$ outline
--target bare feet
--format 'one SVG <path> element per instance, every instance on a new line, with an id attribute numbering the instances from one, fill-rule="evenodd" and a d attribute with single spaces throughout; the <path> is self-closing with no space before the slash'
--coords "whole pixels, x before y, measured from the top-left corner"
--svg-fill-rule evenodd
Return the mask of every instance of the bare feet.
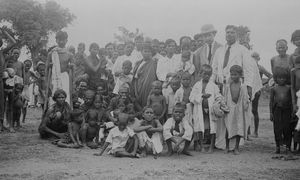
<path id="1" fill-rule="evenodd" d="M 208 151 L 209 154 L 210 152 L 210 154 L 214 152 L 213 148 L 210 147 Z"/>
<path id="2" fill-rule="evenodd" d="M 201 150 L 200 147 L 198 143 L 197 142 L 194 146 L 194 150 L 198 152 L 202 151 Z"/>
<path id="3" fill-rule="evenodd" d="M 277 147 L 275 153 L 276 154 L 280 154 L 280 147 Z"/>
<path id="4" fill-rule="evenodd" d="M 181 152 L 183 153 L 182 154 L 189 156 L 193 156 L 192 155 L 189 151 L 185 150 Z"/>
<path id="5" fill-rule="evenodd" d="M 172 156 L 174 152 L 172 151 L 168 151 L 166 155 L 168 156 Z"/>
<path id="6" fill-rule="evenodd" d="M 15 133 L 16 131 L 15 132 L 14 128 L 10 127 L 9 130 L 10 133 Z"/>
<path id="7" fill-rule="evenodd" d="M 234 149 L 233 154 L 235 155 L 239 155 L 240 154 L 238 149 Z"/>

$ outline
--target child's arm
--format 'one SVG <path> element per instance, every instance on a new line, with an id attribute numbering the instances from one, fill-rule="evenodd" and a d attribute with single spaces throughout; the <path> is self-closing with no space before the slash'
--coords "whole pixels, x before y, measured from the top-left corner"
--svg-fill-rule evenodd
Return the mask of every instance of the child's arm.
<path id="1" fill-rule="evenodd" d="M 72 126 L 72 122 L 69 122 L 68 125 L 68 131 L 70 135 L 72 141 L 75 145 L 77 143 L 74 136 L 73 137 L 74 134 Z"/>
<path id="2" fill-rule="evenodd" d="M 151 95 L 150 93 L 147 99 L 147 105 L 145 106 L 150 107 L 151 105 Z"/>
<path id="3" fill-rule="evenodd" d="M 16 40 L 8 33 L 4 30 L 0 30 L 1 31 L 3 32 L 8 39 L 9 40 L 9 44 L 7 46 L 4 50 L 4 52 L 7 52 L 16 45 Z"/>
<path id="4" fill-rule="evenodd" d="M 163 118 L 166 113 L 167 113 L 167 109 L 166 98 L 162 95 L 161 94 L 162 99 L 162 103 L 161 101 L 163 109 L 162 113 L 159 118 L 159 119 Z"/>
<path id="5" fill-rule="evenodd" d="M 292 70 L 290 74 L 291 76 L 291 93 L 292 101 L 293 109 L 293 113 L 296 113 L 297 111 L 297 104 L 296 100 L 297 102 L 295 87 L 295 80 L 294 71 Z"/>
<path id="6" fill-rule="evenodd" d="M 111 143 L 106 142 L 105 143 L 100 153 L 96 153 L 93 155 L 98 156 L 102 156 L 102 155 L 109 145 Z"/>
<path id="7" fill-rule="evenodd" d="M 269 105 L 270 115 L 270 121 L 273 121 L 273 113 L 274 99 L 274 88 L 271 88 L 270 95 L 270 101 Z"/>
<path id="8" fill-rule="evenodd" d="M 152 128 L 153 127 L 149 125 L 145 126 L 142 125 L 133 129 L 135 133 L 137 133 L 148 130 Z"/>
<path id="9" fill-rule="evenodd" d="M 131 154 L 134 156 L 136 155 L 136 153 L 138 146 L 139 142 L 138 144 L 138 138 L 136 134 L 133 136 L 134 140 L 134 146 L 133 150 Z"/>
<path id="10" fill-rule="evenodd" d="M 154 128 L 153 127 L 150 129 L 148 129 L 152 132 L 161 132 L 162 134 L 163 130 L 163 127 L 159 120 L 155 120 L 156 126 L 158 127 Z"/>

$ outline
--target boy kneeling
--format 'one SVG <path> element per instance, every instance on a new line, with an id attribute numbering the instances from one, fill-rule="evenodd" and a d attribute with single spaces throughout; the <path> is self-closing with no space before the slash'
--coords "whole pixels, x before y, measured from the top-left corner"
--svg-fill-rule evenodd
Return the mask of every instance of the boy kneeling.
<path id="1" fill-rule="evenodd" d="M 138 138 L 134 132 L 127 126 L 129 117 L 128 114 L 120 113 L 118 117 L 119 121 L 117 126 L 110 130 L 103 148 L 101 152 L 93 155 L 100 156 L 101 156 L 108 146 L 110 144 L 112 148 L 108 153 L 113 155 L 116 157 L 137 157 L 138 159 L 139 155 L 136 153 L 138 146 Z"/>
<path id="2" fill-rule="evenodd" d="M 188 150 L 193 133 L 193 131 L 192 127 L 189 123 L 188 121 L 183 119 L 184 117 L 185 107 L 182 103 L 178 103 L 174 106 L 172 117 L 167 120 L 163 127 L 163 135 L 168 147 L 168 155 L 172 155 L 174 151 L 178 153 L 182 152 L 181 153 L 189 156 L 193 156 L 192 155 Z M 184 143 L 184 145 L 183 149 L 179 146 L 183 143 Z M 172 147 L 172 143 L 175 143 L 174 147 Z"/>

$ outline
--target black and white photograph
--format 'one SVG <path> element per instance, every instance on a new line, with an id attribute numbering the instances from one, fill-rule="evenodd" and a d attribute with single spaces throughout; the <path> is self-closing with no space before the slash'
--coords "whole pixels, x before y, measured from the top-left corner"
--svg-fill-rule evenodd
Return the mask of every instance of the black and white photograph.
<path id="1" fill-rule="evenodd" d="M 91 0 L 0 0 L 0 180 L 163 180 L 300 180 L 300 1 L 296 0 Z"/>

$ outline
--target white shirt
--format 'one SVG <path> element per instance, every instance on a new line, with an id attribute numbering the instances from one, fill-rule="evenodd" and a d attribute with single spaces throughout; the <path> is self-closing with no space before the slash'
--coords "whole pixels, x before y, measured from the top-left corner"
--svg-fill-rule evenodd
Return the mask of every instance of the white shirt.
<path id="1" fill-rule="evenodd" d="M 106 142 L 110 143 L 112 147 L 112 150 L 114 150 L 118 148 L 124 148 L 129 138 L 129 137 L 133 137 L 135 134 L 133 130 L 128 127 L 122 131 L 119 130 L 119 127 L 113 127 L 115 128 L 111 129 L 106 139 Z"/>

